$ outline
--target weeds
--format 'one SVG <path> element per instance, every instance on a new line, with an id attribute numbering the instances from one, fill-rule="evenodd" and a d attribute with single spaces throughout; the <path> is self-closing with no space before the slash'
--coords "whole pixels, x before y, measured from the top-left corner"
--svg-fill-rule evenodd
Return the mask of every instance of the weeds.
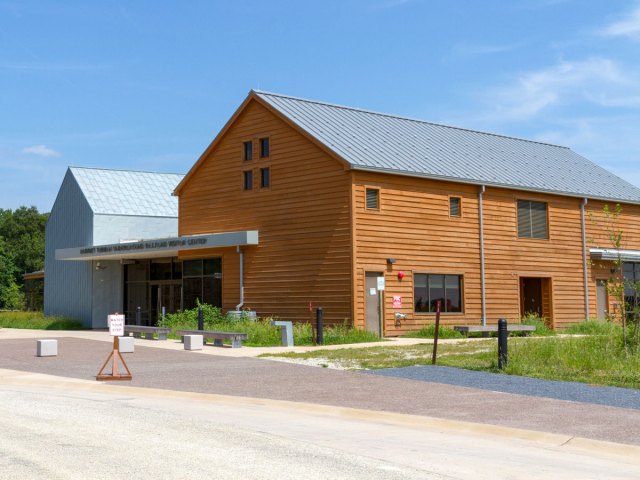
<path id="1" fill-rule="evenodd" d="M 79 330 L 84 329 L 82 323 L 74 319 L 60 316 L 46 316 L 41 312 L 27 312 L 13 311 L 11 312 L 0 312 L 0 327 L 7 328 L 44 330 Z"/>

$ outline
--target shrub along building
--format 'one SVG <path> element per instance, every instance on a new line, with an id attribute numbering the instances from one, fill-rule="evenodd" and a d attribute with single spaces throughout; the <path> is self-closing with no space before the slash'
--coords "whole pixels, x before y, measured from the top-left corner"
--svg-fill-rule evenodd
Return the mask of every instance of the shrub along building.
<path id="1" fill-rule="evenodd" d="M 59 259 L 90 260 L 113 259 L 123 264 L 121 291 L 132 281 L 132 269 L 150 255 L 169 257 L 174 269 L 180 269 L 180 302 L 174 291 L 173 309 L 201 298 L 226 310 L 249 307 L 261 315 L 303 321 L 310 319 L 309 305 L 324 307 L 326 321 L 347 323 L 387 335 L 398 335 L 434 322 L 436 302 L 441 301 L 444 324 L 495 323 L 498 318 L 518 319 L 526 313 L 537 313 L 555 328 L 593 317 L 603 318 L 613 306 L 605 288 L 617 257 L 608 244 L 602 211 L 604 205 L 623 205 L 617 225 L 624 230 L 624 275 L 640 279 L 640 190 L 565 147 L 441 125 L 253 90 L 173 192 L 179 198 L 177 235 L 163 247 L 144 249 L 149 240 L 127 243 L 125 254 L 113 236 L 110 246 L 85 239 L 56 254 Z M 154 263 L 149 263 L 144 282 L 149 306 L 162 294 L 151 280 Z M 146 309 L 151 322 L 156 317 L 161 300 Z M 132 303 L 123 302 L 118 308 L 131 312 Z M 188 287 L 187 278 L 199 279 Z"/>

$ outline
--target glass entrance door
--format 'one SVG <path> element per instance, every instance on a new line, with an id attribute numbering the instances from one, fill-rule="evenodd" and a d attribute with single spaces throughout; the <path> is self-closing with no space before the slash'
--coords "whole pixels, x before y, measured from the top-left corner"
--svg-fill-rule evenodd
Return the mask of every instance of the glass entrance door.
<path id="1" fill-rule="evenodd" d="M 150 307 L 150 321 L 152 325 L 157 325 L 157 321 L 162 315 L 162 309 L 164 308 L 166 313 L 174 313 L 182 308 L 182 286 L 180 281 L 173 281 L 171 282 L 153 282 L 149 284 L 151 304 Z"/>

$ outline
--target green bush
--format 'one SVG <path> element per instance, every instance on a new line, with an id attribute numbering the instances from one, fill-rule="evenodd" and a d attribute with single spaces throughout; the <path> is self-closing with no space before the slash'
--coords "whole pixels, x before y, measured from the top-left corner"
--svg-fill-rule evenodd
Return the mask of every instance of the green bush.
<path id="1" fill-rule="evenodd" d="M 536 330 L 531 334 L 537 336 L 552 336 L 556 334 L 547 324 L 544 319 L 539 316 L 535 314 L 528 314 L 520 320 L 523 325 L 528 325 L 535 326 Z M 518 334 L 518 336 L 525 336 L 526 332 L 513 332 Z"/>
<path id="2" fill-rule="evenodd" d="M 74 319 L 58 316 L 44 316 L 42 312 L 18 312 L 20 311 L 10 312 L 0 312 L 0 327 L 7 328 L 27 329 L 48 330 L 79 330 L 84 329 L 82 323 Z"/>
<path id="3" fill-rule="evenodd" d="M 406 335 L 406 337 L 415 338 L 434 338 L 435 334 L 435 325 L 429 325 L 416 332 L 412 332 Z M 448 327 L 440 326 L 439 331 L 439 338 L 443 339 L 458 338 L 463 338 L 463 335 L 459 332 Z"/>
<path id="4" fill-rule="evenodd" d="M 620 326 L 608 321 L 588 320 L 572 325 L 564 331 L 564 333 L 571 334 L 600 335 L 615 335 L 622 330 Z"/>
<path id="5" fill-rule="evenodd" d="M 279 327 L 273 326 L 270 318 L 259 318 L 254 321 L 244 318 L 239 320 L 223 315 L 221 309 L 203 303 L 204 323 L 205 330 L 248 333 L 248 340 L 243 343 L 247 346 L 276 346 L 281 345 L 281 336 Z M 356 330 L 345 324 L 328 326 L 324 330 L 324 341 L 325 345 L 369 342 L 381 340 L 376 335 L 366 331 Z M 159 326 L 170 328 L 174 331 L 183 329 L 188 330 L 197 329 L 198 307 L 190 310 L 173 314 L 167 314 L 164 319 L 158 322 Z M 294 344 L 298 346 L 313 345 L 312 326 L 308 323 L 293 323 Z M 174 333 L 172 337 L 177 338 Z"/>

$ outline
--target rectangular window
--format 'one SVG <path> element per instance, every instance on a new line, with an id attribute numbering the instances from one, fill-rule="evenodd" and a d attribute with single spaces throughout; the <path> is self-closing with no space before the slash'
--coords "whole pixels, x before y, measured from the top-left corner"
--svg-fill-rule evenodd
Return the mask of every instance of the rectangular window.
<path id="1" fill-rule="evenodd" d="M 265 188 L 269 187 L 270 183 L 270 169 L 268 168 L 261 168 L 261 188 Z"/>
<path id="2" fill-rule="evenodd" d="M 253 152 L 253 145 L 252 141 L 248 141 L 243 143 L 243 150 L 244 154 L 243 157 L 245 161 L 249 161 L 252 160 Z"/>
<path id="3" fill-rule="evenodd" d="M 207 259 L 185 260 L 183 267 L 184 273 L 183 286 L 184 309 L 196 308 L 198 302 L 220 307 L 222 306 L 222 262 L 221 258 L 211 258 Z"/>
<path id="4" fill-rule="evenodd" d="M 518 237 L 521 238 L 548 239 L 547 208 L 547 203 L 525 200 L 517 200 L 518 218 Z"/>
<path id="5" fill-rule="evenodd" d="M 436 313 L 438 300 L 441 306 L 441 312 L 446 313 L 457 313 L 462 312 L 462 276 L 458 275 L 430 274 L 414 274 L 414 292 L 415 312 L 420 313 Z"/>
<path id="6" fill-rule="evenodd" d="M 372 189 L 366 188 L 366 209 L 379 209 L 379 189 Z"/>
<path id="7" fill-rule="evenodd" d="M 450 216 L 453 217 L 460 217 L 461 215 L 461 198 L 459 197 L 450 197 L 449 200 Z"/>
<path id="8" fill-rule="evenodd" d="M 253 170 L 243 171 L 243 178 L 244 190 L 252 190 L 253 186 Z"/>
<path id="9" fill-rule="evenodd" d="M 633 314 L 636 308 L 640 306 L 640 298 L 638 294 L 636 286 L 640 283 L 640 263 L 624 263 L 622 266 L 622 270 L 624 278 L 624 294 L 627 312 Z"/>
<path id="10" fill-rule="evenodd" d="M 260 157 L 263 158 L 269 157 L 270 153 L 270 151 L 269 138 L 261 138 L 260 141 Z"/>

